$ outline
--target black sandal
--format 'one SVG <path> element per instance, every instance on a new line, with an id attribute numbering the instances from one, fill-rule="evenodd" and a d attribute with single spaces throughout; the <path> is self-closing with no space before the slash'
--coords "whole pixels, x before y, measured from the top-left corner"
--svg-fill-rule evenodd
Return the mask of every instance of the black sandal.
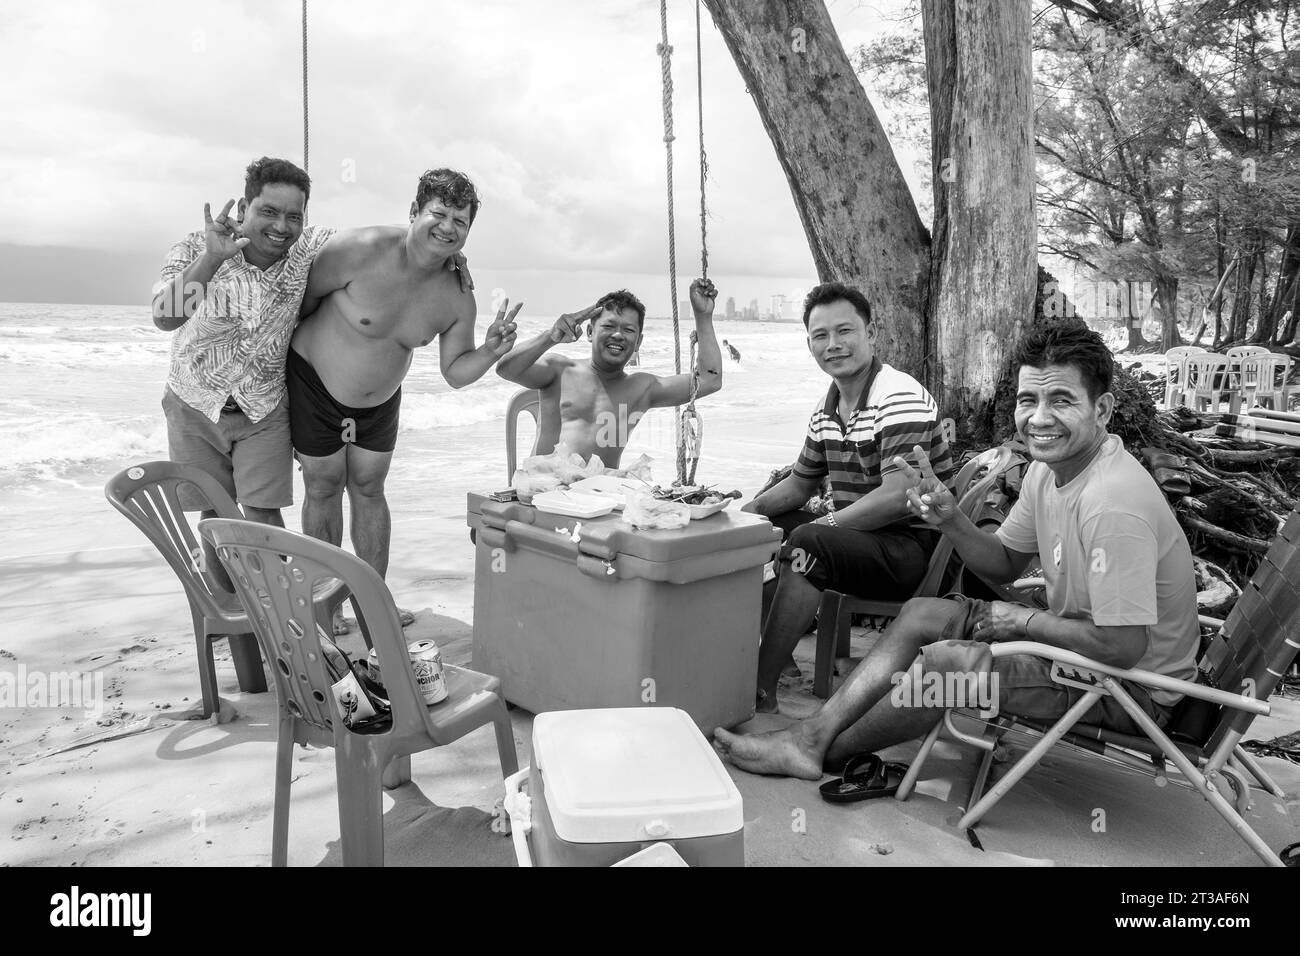
<path id="1" fill-rule="evenodd" d="M 882 761 L 875 753 L 866 752 L 851 757 L 843 767 L 843 777 L 823 783 L 819 788 L 822 799 L 832 803 L 849 803 L 878 798 L 894 796 L 909 768 L 906 763 Z"/>

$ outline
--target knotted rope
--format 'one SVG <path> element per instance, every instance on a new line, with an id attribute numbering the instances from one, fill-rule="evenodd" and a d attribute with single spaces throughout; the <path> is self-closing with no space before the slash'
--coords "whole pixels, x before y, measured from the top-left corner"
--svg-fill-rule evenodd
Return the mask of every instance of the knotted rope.
<path id="1" fill-rule="evenodd" d="M 661 61 L 668 215 L 669 276 L 674 345 L 674 371 L 681 375 L 680 321 L 677 298 L 672 144 L 674 140 L 672 109 L 673 87 L 671 72 L 672 48 L 668 41 L 667 22 L 667 0 L 660 0 L 661 41 L 656 48 Z M 699 379 L 696 363 L 697 335 L 692 331 L 690 345 L 691 393 L 689 401 L 677 418 L 675 424 L 678 482 L 692 485 L 702 446 L 703 422 L 695 408 Z M 707 278 L 708 259 L 707 248 L 705 180 L 707 176 L 707 158 L 704 147 L 700 10 L 698 0 L 696 4 L 697 87 L 699 99 L 700 211 L 702 277 Z"/>

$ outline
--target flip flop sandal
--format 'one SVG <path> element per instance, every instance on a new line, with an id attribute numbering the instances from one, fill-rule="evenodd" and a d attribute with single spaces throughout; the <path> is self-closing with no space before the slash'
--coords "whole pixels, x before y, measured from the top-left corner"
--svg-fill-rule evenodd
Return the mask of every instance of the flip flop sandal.
<path id="1" fill-rule="evenodd" d="M 827 781 L 818 788 L 823 799 L 831 803 L 851 803 L 871 799 L 895 796 L 909 765 L 903 763 L 882 761 L 875 753 L 862 753 L 850 758 L 843 767 L 843 778 Z"/>
<path id="2" fill-rule="evenodd" d="M 1142 450 L 1142 455 L 1152 469 L 1163 468 L 1174 470 L 1183 470 L 1187 468 L 1187 460 L 1182 456 L 1166 452 L 1153 447 L 1147 447 Z"/>
<path id="3" fill-rule="evenodd" d="M 1288 845 L 1279 852 L 1279 856 L 1286 867 L 1300 867 L 1300 842 Z"/>
<path id="4" fill-rule="evenodd" d="M 1182 497 L 1191 493 L 1191 484 L 1186 472 L 1181 470 L 1162 467 L 1157 467 L 1152 472 L 1153 476 L 1161 488 L 1166 494 L 1177 497 Z"/>

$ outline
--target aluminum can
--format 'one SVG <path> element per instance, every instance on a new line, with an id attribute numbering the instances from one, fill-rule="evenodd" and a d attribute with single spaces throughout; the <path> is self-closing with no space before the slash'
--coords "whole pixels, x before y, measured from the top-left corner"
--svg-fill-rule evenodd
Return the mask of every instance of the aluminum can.
<path id="1" fill-rule="evenodd" d="M 448 692 L 446 686 L 440 652 L 436 643 L 426 640 L 413 643 L 407 647 L 418 687 L 426 704 L 436 704 L 446 699 Z"/>

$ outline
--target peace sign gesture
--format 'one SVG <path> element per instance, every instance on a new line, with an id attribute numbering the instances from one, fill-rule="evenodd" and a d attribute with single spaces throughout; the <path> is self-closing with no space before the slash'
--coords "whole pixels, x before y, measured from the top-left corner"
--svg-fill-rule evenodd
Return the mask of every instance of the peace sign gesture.
<path id="1" fill-rule="evenodd" d="M 484 345 L 495 356 L 499 358 L 510 352 L 514 345 L 517 336 L 515 318 L 522 307 L 522 302 L 518 303 L 507 314 L 506 310 L 509 303 L 508 299 L 503 301 L 495 319 L 487 329 Z"/>
<path id="2" fill-rule="evenodd" d="M 204 203 L 205 237 L 206 251 L 223 261 L 232 257 L 251 242 L 248 238 L 239 236 L 237 229 L 238 223 L 232 223 L 229 216 L 235 200 L 229 199 L 215 220 L 212 216 L 209 203 Z"/>
<path id="3" fill-rule="evenodd" d="M 559 344 L 576 341 L 582 332 L 582 327 L 587 321 L 595 319 L 603 311 L 603 307 L 599 305 L 594 305 L 574 313 L 563 314 L 556 321 L 552 328 L 550 335 L 552 342 Z"/>
<path id="4" fill-rule="evenodd" d="M 945 484 L 938 479 L 923 449 L 918 445 L 912 448 L 920 467 L 919 473 L 902 456 L 896 456 L 894 461 L 911 486 L 906 490 L 908 510 L 931 526 L 938 527 L 950 520 L 957 513 L 957 503 L 955 497 Z"/>

